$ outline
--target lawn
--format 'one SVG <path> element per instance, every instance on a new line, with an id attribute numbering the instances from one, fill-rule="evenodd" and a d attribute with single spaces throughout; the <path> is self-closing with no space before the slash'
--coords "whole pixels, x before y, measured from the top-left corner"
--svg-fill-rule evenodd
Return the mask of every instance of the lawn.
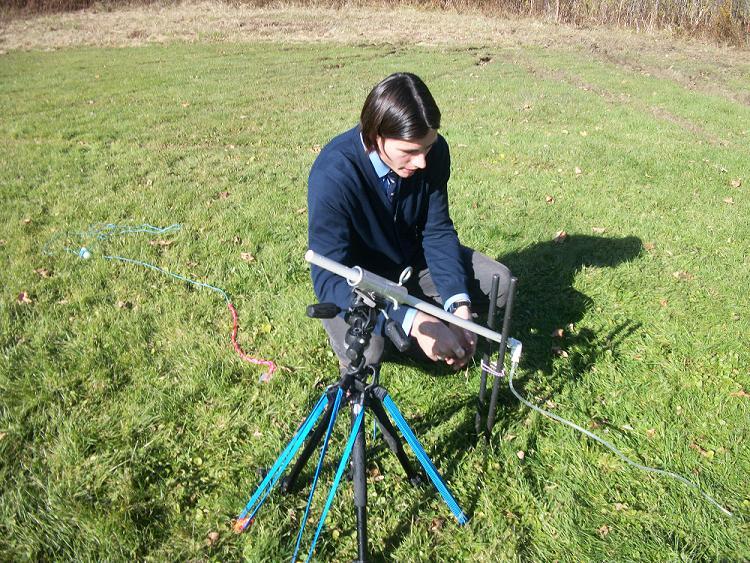
<path id="1" fill-rule="evenodd" d="M 250 531 L 234 536 L 230 526 L 259 482 L 258 468 L 270 466 L 338 369 L 320 324 L 303 316 L 313 296 L 306 262 L 306 174 L 322 144 L 357 121 L 363 99 L 375 82 L 395 70 L 415 71 L 429 85 L 443 112 L 443 134 L 452 148 L 451 207 L 461 241 L 508 264 L 520 281 L 512 334 L 525 345 L 515 387 L 532 402 L 597 433 L 639 463 L 681 473 L 735 514 L 728 519 L 695 491 L 674 480 L 633 469 L 599 444 L 522 406 L 504 386 L 495 434 L 488 445 L 472 436 L 479 367 L 453 375 L 413 363 L 384 365 L 383 380 L 471 520 L 460 528 L 432 487 L 411 488 L 381 441 L 370 445 L 369 547 L 375 559 L 411 561 L 750 559 L 750 428 L 750 261 L 749 257 L 750 115 L 747 69 L 726 76 L 714 90 L 687 87 L 679 72 L 659 74 L 567 46 L 353 44 L 221 41 L 207 39 L 121 48 L 71 47 L 52 52 L 12 50 L 0 57 L 0 267 L 3 271 L 0 310 L 0 559 L 281 560 L 291 557 L 307 494 L 272 495 Z M 350 561 L 357 549 L 351 487 L 344 481 L 315 553 L 320 560 Z M 103 258 L 116 254 L 225 290 L 239 312 L 241 347 L 280 366 L 268 384 L 258 381 L 265 370 L 241 361 L 228 342 L 233 321 L 222 296 L 141 266 Z M 89 230 L 101 224 L 182 226 L 166 234 L 132 233 L 97 240 Z M 326 490 L 345 439 L 341 421 L 321 483 Z M 74 254 L 83 245 L 92 253 L 87 261 Z M 321 509 L 325 494 L 318 493 L 312 517 Z"/>

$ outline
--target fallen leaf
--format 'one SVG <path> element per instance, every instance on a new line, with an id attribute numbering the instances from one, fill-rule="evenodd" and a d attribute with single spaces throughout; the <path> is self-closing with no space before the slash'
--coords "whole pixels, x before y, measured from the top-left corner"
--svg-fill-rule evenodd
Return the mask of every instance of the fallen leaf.
<path id="1" fill-rule="evenodd" d="M 48 270 L 44 268 L 38 268 L 40 269 L 35 269 L 34 272 L 38 275 L 43 278 L 47 278 L 51 277 L 51 272 Z"/>
<path id="2" fill-rule="evenodd" d="M 117 301 L 116 306 L 120 309 L 131 309 L 134 307 L 133 306 L 132 302 L 126 301 Z"/>
<path id="3" fill-rule="evenodd" d="M 723 202 L 731 205 L 735 203 L 732 197 L 727 197 L 723 199 Z"/>
<path id="4" fill-rule="evenodd" d="M 2 246 L 6 245 L 7 241 L 3 239 L 0 239 L 0 246 Z"/>
<path id="5" fill-rule="evenodd" d="M 223 192 L 219 192 L 216 196 L 217 199 L 226 199 L 230 196 L 230 192 L 228 191 L 221 191 Z"/>
<path id="6" fill-rule="evenodd" d="M 597 529 L 600 536 L 601 537 L 603 538 L 608 535 L 611 531 L 611 527 L 610 527 L 606 525 L 603 525 Z"/>
<path id="7" fill-rule="evenodd" d="M 298 208 L 296 211 L 297 214 L 303 214 L 307 212 L 307 208 L 305 207 L 300 207 L 302 208 Z"/>
<path id="8" fill-rule="evenodd" d="M 660 306 L 662 307 L 666 307 L 668 305 L 668 301 L 665 299 L 661 299 L 660 302 Z"/>
<path id="9" fill-rule="evenodd" d="M 233 238 L 233 242 L 235 245 L 239 245 L 242 244 L 242 238 L 236 235 Z"/>
<path id="10" fill-rule="evenodd" d="M 643 244 L 645 250 L 650 252 L 654 250 L 656 245 L 652 242 L 647 242 Z"/>
<path id="11" fill-rule="evenodd" d="M 525 457 L 525 452 L 522 450 L 520 450 L 516 452 L 516 456 L 517 456 L 519 460 L 523 460 Z"/>
<path id="12" fill-rule="evenodd" d="M 568 237 L 567 233 L 563 230 L 556 232 L 554 239 L 553 240 L 554 243 L 560 243 L 564 242 L 567 238 Z"/>
<path id="13" fill-rule="evenodd" d="M 22 220 L 22 223 L 25 225 L 31 224 L 32 220 L 31 218 L 26 218 Z"/>
<path id="14" fill-rule="evenodd" d="M 564 334 L 564 330 L 562 328 L 558 328 L 554 330 L 553 331 L 551 335 L 554 338 L 563 338 Z"/>
<path id="15" fill-rule="evenodd" d="M 730 396 L 735 397 L 739 397 L 746 398 L 750 397 L 750 393 L 746 392 L 743 388 L 742 390 L 736 392 L 730 393 Z"/>
<path id="16" fill-rule="evenodd" d="M 430 525 L 430 529 L 433 533 L 438 532 L 443 528 L 444 523 L 445 519 L 438 517 L 437 517 L 432 520 Z"/>
<path id="17" fill-rule="evenodd" d="M 31 299 L 26 291 L 22 291 L 22 292 L 18 294 L 17 299 L 18 303 L 26 304 L 30 304 L 34 301 Z"/>
<path id="18" fill-rule="evenodd" d="M 730 183 L 730 185 L 734 188 L 739 188 L 742 184 L 742 180 L 738 178 L 739 179 L 733 179 Z"/>
<path id="19" fill-rule="evenodd" d="M 215 531 L 211 531 L 207 536 L 206 540 L 206 544 L 210 547 L 214 546 L 217 543 L 219 539 L 219 533 Z"/>
<path id="20" fill-rule="evenodd" d="M 584 137 L 588 135 L 588 132 L 584 130 L 582 132 L 581 130 L 579 134 Z"/>
<path id="21" fill-rule="evenodd" d="M 575 167 L 575 171 L 574 169 L 576 175 L 581 175 L 582 173 L 582 171 L 580 167 Z"/>
<path id="22" fill-rule="evenodd" d="M 632 431 L 635 429 L 630 425 L 626 424 L 621 426 L 622 429 L 628 431 Z"/>
<path id="23" fill-rule="evenodd" d="M 559 357 L 566 358 L 570 357 L 569 356 L 568 352 L 558 347 L 552 347 L 551 350 L 553 354 Z"/>
<path id="24" fill-rule="evenodd" d="M 157 240 L 153 240 L 149 241 L 152 246 L 168 247 L 173 244 L 174 240 L 166 240 L 161 239 Z"/>
<path id="25" fill-rule="evenodd" d="M 695 443 L 691 443 L 689 447 L 697 451 L 703 456 L 709 459 L 712 459 L 716 453 L 712 450 L 707 450 Z"/>
<path id="26" fill-rule="evenodd" d="M 545 198 L 545 202 L 549 204 L 553 204 L 555 203 L 555 199 L 553 196 L 549 195 L 548 194 Z"/>
<path id="27" fill-rule="evenodd" d="M 255 257 L 249 252 L 242 252 L 240 255 L 242 260 L 243 260 L 249 263 L 254 261 Z"/>
<path id="28" fill-rule="evenodd" d="M 628 507 L 628 505 L 624 503 L 619 503 L 619 502 L 614 504 L 615 510 L 620 511 L 626 510 Z"/>
<path id="29" fill-rule="evenodd" d="M 185 101 L 181 103 L 181 104 L 183 108 L 186 108 L 190 106 L 190 102 Z"/>
<path id="30" fill-rule="evenodd" d="M 556 407 L 557 406 L 555 402 L 549 399 L 547 400 L 546 400 L 544 404 L 547 409 L 550 410 L 554 410 Z"/>
<path id="31" fill-rule="evenodd" d="M 596 234 L 602 234 L 606 232 L 606 228 L 604 227 L 592 227 L 592 232 Z"/>
<path id="32" fill-rule="evenodd" d="M 654 437 L 656 433 L 656 431 L 654 428 L 650 428 L 646 430 L 646 435 L 650 438 Z"/>
<path id="33" fill-rule="evenodd" d="M 694 276 L 688 272 L 684 271 L 677 271 L 673 273 L 673 276 L 677 279 L 681 281 L 687 281 L 691 280 L 695 277 Z"/>

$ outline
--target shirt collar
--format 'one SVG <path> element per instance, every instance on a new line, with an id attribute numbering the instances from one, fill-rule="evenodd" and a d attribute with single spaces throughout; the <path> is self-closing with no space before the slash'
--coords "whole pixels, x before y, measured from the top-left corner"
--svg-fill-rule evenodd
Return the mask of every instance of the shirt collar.
<path id="1" fill-rule="evenodd" d="M 387 175 L 391 170 L 383 161 L 376 150 L 372 150 L 374 151 L 368 152 L 368 156 L 372 164 L 377 175 L 381 179 Z M 364 142 L 360 132 L 360 137 L 362 142 L 364 148 Z"/>

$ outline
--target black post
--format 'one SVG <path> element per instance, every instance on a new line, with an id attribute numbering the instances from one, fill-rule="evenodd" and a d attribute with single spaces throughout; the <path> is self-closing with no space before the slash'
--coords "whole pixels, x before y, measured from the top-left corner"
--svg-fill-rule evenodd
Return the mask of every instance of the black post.
<path id="1" fill-rule="evenodd" d="M 477 404 L 477 409 L 475 417 L 475 430 L 478 437 L 481 431 L 482 413 L 484 412 L 487 377 L 487 373 L 484 367 L 481 371 L 480 385 Z M 499 289 L 499 274 L 493 274 L 491 288 L 489 298 L 490 299 L 488 311 L 487 326 L 493 331 L 495 327 L 495 320 L 497 305 L 497 300 Z M 489 353 L 486 351 L 483 357 L 485 363 L 489 363 Z"/>
<path id="2" fill-rule="evenodd" d="M 365 440 L 365 426 L 364 421 L 359 428 L 353 448 L 351 462 L 353 479 L 354 501 L 356 510 L 358 551 L 357 563 L 365 563 L 367 559 L 367 496 Z M 360 409 L 365 407 L 361 401 L 353 401 L 351 410 L 353 423 Z"/>
<path id="3" fill-rule="evenodd" d="M 506 352 L 508 335 L 509 331 L 515 292 L 517 282 L 517 278 L 512 277 L 509 283 L 504 315 L 503 327 L 501 335 L 500 349 L 495 370 L 501 372 L 504 366 L 504 360 Z M 494 426 L 500 382 L 500 378 L 496 376 L 494 378 L 492 391 L 487 422 L 487 427 L 486 439 L 489 440 Z"/>

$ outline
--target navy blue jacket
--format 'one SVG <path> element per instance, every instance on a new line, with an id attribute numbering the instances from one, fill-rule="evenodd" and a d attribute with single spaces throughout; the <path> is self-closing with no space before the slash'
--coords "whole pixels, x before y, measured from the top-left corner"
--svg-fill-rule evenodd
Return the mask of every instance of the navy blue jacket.
<path id="1" fill-rule="evenodd" d="M 462 262 L 458 237 L 449 214 L 447 184 L 450 174 L 450 154 L 446 141 L 440 135 L 427 156 L 427 167 L 402 180 L 394 202 L 388 202 L 385 192 L 362 143 L 359 126 L 338 136 L 325 146 L 313 164 L 308 181 L 308 241 L 310 249 L 348 267 L 358 266 L 394 281 L 405 267 L 412 266 L 417 271 L 427 265 L 443 301 L 459 293 L 467 293 L 467 276 Z M 311 272 L 315 293 L 320 302 L 333 302 L 346 311 L 350 303 L 351 289 L 343 278 L 313 265 Z M 404 306 L 395 311 L 391 307 L 387 310 L 390 317 L 401 323 L 406 313 Z M 383 322 L 382 317 L 375 332 L 382 334 Z"/>

